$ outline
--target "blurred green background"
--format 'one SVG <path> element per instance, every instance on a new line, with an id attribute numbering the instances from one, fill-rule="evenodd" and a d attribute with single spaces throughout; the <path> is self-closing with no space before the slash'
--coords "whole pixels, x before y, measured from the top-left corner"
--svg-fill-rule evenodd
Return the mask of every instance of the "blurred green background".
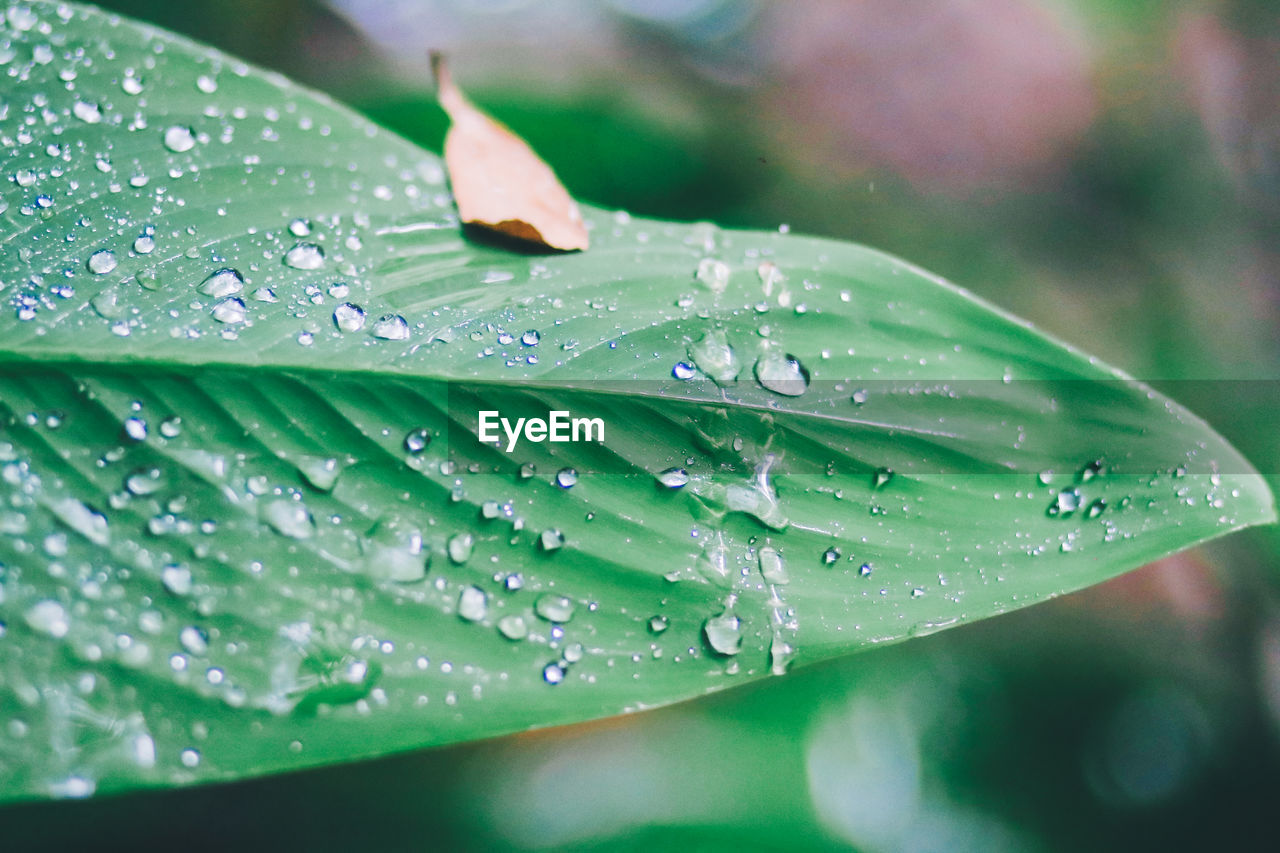
<path id="1" fill-rule="evenodd" d="M 323 90 L 436 151 L 446 123 L 431 94 L 427 50 L 444 49 L 471 97 L 529 140 L 579 198 L 636 214 L 819 234 L 867 243 L 925 266 L 1158 386 L 1208 419 L 1280 487 L 1280 10 L 1273 0 L 799 0 L 772 3 L 717 0 L 215 0 L 196 3 L 121 0 L 103 5 L 205 41 Z M 369 849 L 711 849 L 1016 850 L 1277 849 L 1272 810 L 1280 789 L 1280 533 L 1254 531 L 1162 561 L 1099 587 L 1000 618 L 647 714 L 258 781 L 193 790 L 3 808 L 5 838 L 50 849 L 77 847 Z"/>

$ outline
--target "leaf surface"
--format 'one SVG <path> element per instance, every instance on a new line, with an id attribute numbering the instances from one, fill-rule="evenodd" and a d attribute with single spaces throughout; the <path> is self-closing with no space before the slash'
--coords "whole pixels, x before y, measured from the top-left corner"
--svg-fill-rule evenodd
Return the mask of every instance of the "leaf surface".
<path id="1" fill-rule="evenodd" d="M 462 234 L 439 160 L 312 92 L 181 39 L 78 6 L 10 7 L 2 35 L 3 249 L 0 262 L 0 625 L 0 797 L 42 797 L 236 778 L 609 715 L 687 698 L 799 665 L 997 614 L 1100 581 L 1155 558 L 1275 516 L 1272 494 L 1250 465 L 1203 422 L 1161 395 L 915 267 L 856 244 L 643 220 L 588 207 L 591 253 L 540 257 L 473 244 Z M 512 453 L 476 440 L 485 410 L 514 420 L 563 411 L 604 421 L 604 442 L 521 442 Z"/>

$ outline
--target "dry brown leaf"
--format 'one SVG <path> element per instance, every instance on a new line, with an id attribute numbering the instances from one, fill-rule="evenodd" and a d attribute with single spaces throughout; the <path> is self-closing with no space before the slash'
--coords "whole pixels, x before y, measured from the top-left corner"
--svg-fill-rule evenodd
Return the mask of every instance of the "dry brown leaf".
<path id="1" fill-rule="evenodd" d="M 462 222 L 561 251 L 588 249 L 588 234 L 577 205 L 548 166 L 522 139 L 475 107 L 453 83 L 442 55 L 433 53 L 431 59 L 437 85 L 439 102 L 452 121 L 444 145 L 445 162 Z"/>

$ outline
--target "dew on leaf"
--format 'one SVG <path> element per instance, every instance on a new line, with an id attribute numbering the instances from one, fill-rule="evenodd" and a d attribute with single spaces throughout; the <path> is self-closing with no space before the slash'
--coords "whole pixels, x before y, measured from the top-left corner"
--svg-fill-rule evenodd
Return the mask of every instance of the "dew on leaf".
<path id="1" fill-rule="evenodd" d="M 398 341 L 407 340 L 410 336 L 410 330 L 407 322 L 404 317 L 396 314 L 387 314 L 379 318 L 374 324 L 371 332 L 373 336 L 381 339 Z"/>
<path id="2" fill-rule="evenodd" d="M 263 512 L 264 519 L 277 533 L 290 538 L 301 540 L 311 538 L 315 533 L 315 524 L 310 512 L 302 502 L 284 499 L 278 499 L 268 503 Z"/>
<path id="3" fill-rule="evenodd" d="M 235 324 L 244 323 L 247 318 L 247 308 L 245 304 L 240 298 L 232 296 L 222 299 L 211 308 L 210 312 L 214 319 L 223 324 Z"/>
<path id="4" fill-rule="evenodd" d="M 486 592 L 475 586 L 469 586 L 460 591 L 457 607 L 458 616 L 467 621 L 480 621 L 486 616 L 488 607 L 488 598 Z"/>
<path id="5" fill-rule="evenodd" d="M 563 623 L 570 621 L 574 613 L 575 605 L 573 601 L 567 597 L 553 593 L 542 594 L 535 602 L 534 609 L 538 616 L 550 622 Z"/>
<path id="6" fill-rule="evenodd" d="M 198 292 L 216 299 L 232 296 L 241 292 L 244 287 L 244 280 L 239 271 L 231 268 L 222 268 L 209 275 L 197 287 Z"/>
<path id="7" fill-rule="evenodd" d="M 687 485 L 690 479 L 689 475 L 686 469 L 678 467 L 673 467 L 664 470 L 657 475 L 658 482 L 663 486 L 669 489 L 678 489 Z"/>
<path id="8" fill-rule="evenodd" d="M 191 150 L 196 145 L 196 137 L 191 127 L 180 125 L 173 125 L 164 130 L 163 141 L 165 147 L 173 153 L 183 153 Z"/>
<path id="9" fill-rule="evenodd" d="M 68 614 L 62 604 L 49 598 L 33 604 L 24 614 L 24 619 L 29 628 L 38 633 L 57 639 L 65 637 L 70 630 L 70 622 Z"/>
<path id="10" fill-rule="evenodd" d="M 429 432 L 426 428 L 416 428 L 407 433 L 404 442 L 404 449 L 409 453 L 413 455 L 421 454 L 431 442 L 431 436 Z"/>
<path id="11" fill-rule="evenodd" d="M 355 332 L 361 330 L 365 324 L 366 314 L 362 307 L 353 303 L 345 302 L 336 307 L 333 313 L 333 319 L 336 326 L 341 332 Z"/>
<path id="12" fill-rule="evenodd" d="M 319 269 L 323 266 L 325 258 L 324 253 L 320 246 L 312 243 L 298 243 L 286 252 L 284 259 L 284 265 L 294 269 L 308 271 Z"/>
<path id="13" fill-rule="evenodd" d="M 88 270 L 96 275 L 102 275 L 112 272 L 117 266 L 117 260 L 115 255 L 110 249 L 101 249 L 91 254 L 87 262 L 87 266 Z"/>
<path id="14" fill-rule="evenodd" d="M 543 531 L 539 538 L 539 544 L 542 550 L 546 552 L 551 552 L 559 549 L 565 545 L 565 538 L 562 532 L 557 529 L 552 528 Z"/>
<path id="15" fill-rule="evenodd" d="M 471 533 L 462 532 L 451 536 L 447 543 L 447 552 L 450 560 L 454 563 L 460 565 L 466 563 L 471 557 L 474 546 L 474 538 Z"/>
<path id="16" fill-rule="evenodd" d="M 719 385 L 735 382 L 741 370 L 741 363 L 734 349 L 729 343 L 725 332 L 721 329 L 712 329 L 688 347 L 687 354 L 695 366 Z"/>
<path id="17" fill-rule="evenodd" d="M 736 655 L 741 649 L 742 642 L 741 625 L 740 619 L 729 609 L 718 615 L 708 618 L 703 624 L 703 633 L 708 643 L 717 654 L 724 656 Z"/>
<path id="18" fill-rule="evenodd" d="M 810 380 L 809 372 L 794 355 L 784 354 L 778 349 L 770 348 L 755 363 L 754 372 L 757 381 L 766 389 L 785 396 L 799 396 L 805 393 Z"/>
<path id="19" fill-rule="evenodd" d="M 497 627 L 500 633 L 509 640 L 516 641 L 523 639 L 528 635 L 529 629 L 528 625 L 522 616 L 515 614 L 509 614 L 498 620 Z"/>

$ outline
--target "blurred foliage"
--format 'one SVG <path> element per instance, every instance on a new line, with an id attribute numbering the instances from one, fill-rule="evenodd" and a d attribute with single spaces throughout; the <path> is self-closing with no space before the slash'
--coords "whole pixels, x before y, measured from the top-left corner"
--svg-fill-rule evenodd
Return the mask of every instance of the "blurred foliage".
<path id="1" fill-rule="evenodd" d="M 810 125 L 772 107 L 799 100 L 794 86 L 814 81 L 778 61 L 777 7 L 801 23 L 833 3 L 623 2 L 484 3 L 234 0 L 189 4 L 120 0 L 103 4 L 210 42 L 323 89 L 436 150 L 444 130 L 425 72 L 427 48 L 446 47 L 472 97 L 530 141 L 579 197 L 642 214 L 803 231 L 856 240 L 908 257 L 1160 386 L 1209 420 L 1280 486 L 1280 61 L 1280 18 L 1270 0 L 1085 1 L 1045 4 L 1085 46 L 1093 117 L 1044 169 L 952 187 L 912 178 L 832 130 L 838 107 L 814 111 Z M 69 847 L 107 838 L 120 845 L 210 847 L 280 844 L 315 849 L 527 848 L 640 849 L 677 842 L 684 848 L 1044 849 L 1271 849 L 1270 807 L 1280 779 L 1280 533 L 1273 529 L 1243 535 L 1051 604 L 729 693 L 629 718 L 223 787 L 3 810 L 6 834 L 21 846 Z M 560 21 L 579 21 L 596 39 L 543 43 Z M 973 15 L 1032 5 L 1034 0 L 961 4 Z M 418 18 L 433 31 L 403 33 L 404 48 L 378 37 Z M 983 59 L 960 56 L 960 72 Z M 524 27 L 539 13 L 553 24 Z"/>

